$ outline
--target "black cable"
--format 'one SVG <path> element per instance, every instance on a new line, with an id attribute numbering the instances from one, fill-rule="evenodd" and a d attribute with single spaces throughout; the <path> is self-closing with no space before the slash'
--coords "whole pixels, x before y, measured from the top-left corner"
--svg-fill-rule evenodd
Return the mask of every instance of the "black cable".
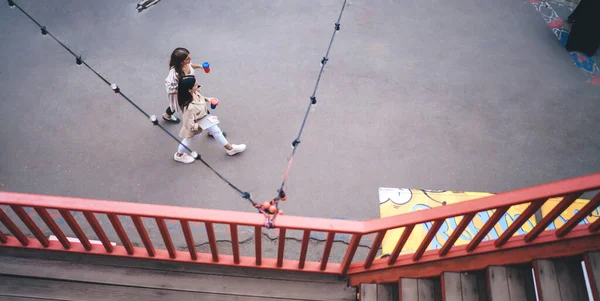
<path id="1" fill-rule="evenodd" d="M 88 64 L 78 55 L 48 31 L 46 27 L 42 25 L 12 0 L 8 0 L 8 3 L 11 8 L 16 7 L 40 28 L 43 35 L 48 35 L 51 37 L 66 50 L 76 58 L 76 63 L 79 65 L 83 64 L 94 73 L 103 81 L 112 88 L 114 92 L 120 95 L 139 111 L 152 121 L 153 124 L 157 126 L 191 153 L 193 157 L 201 162 L 212 171 L 229 186 L 240 194 L 242 198 L 247 199 L 255 208 L 256 204 L 251 198 L 250 193 L 241 190 L 218 172 L 203 159 L 201 157 L 198 153 L 192 150 L 160 124 L 158 122 L 156 116 L 150 115 L 123 93 L 121 92 L 119 87 L 115 84 L 112 84 L 104 77 Z M 264 214 L 262 210 L 258 208 L 258 211 Z"/>
<path id="2" fill-rule="evenodd" d="M 344 0 L 331 38 L 325 55 L 321 61 L 321 68 L 318 75 L 310 100 L 308 107 L 306 111 L 299 131 L 296 139 L 292 143 L 292 152 L 285 172 L 284 173 L 283 179 L 278 191 L 279 196 L 274 199 L 275 206 L 278 208 L 278 202 L 281 197 L 282 192 L 285 196 L 284 190 L 285 184 L 291 168 L 294 156 L 301 141 L 301 137 L 309 115 L 311 107 L 317 103 L 316 96 L 317 89 L 323 73 L 325 66 L 329 59 L 329 54 L 336 34 L 340 29 L 340 23 L 346 4 L 347 0 Z M 274 220 L 278 214 L 279 210 L 277 210 L 274 214 L 272 221 Z"/>
<path id="3" fill-rule="evenodd" d="M 337 32 L 340 28 L 340 21 L 344 11 L 346 4 L 347 0 L 344 0 L 341 10 L 336 23 L 334 29 L 325 57 L 321 61 L 321 68 L 317 78 L 315 86 L 312 93 L 308 107 L 306 111 L 298 134 L 296 139 L 292 143 L 293 150 L 289 160 L 289 163 L 287 168 L 281 185 L 278 191 L 282 191 L 285 185 L 292 161 L 295 154 L 300 143 L 301 136 L 305 126 L 312 105 L 316 105 L 316 94 L 325 66 L 329 59 L 329 55 L 335 36 Z"/>

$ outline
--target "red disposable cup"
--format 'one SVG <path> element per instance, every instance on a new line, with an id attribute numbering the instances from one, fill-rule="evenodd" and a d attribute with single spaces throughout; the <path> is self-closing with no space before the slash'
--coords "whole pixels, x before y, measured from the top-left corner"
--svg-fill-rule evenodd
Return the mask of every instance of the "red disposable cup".
<path id="1" fill-rule="evenodd" d="M 211 109 L 215 109 L 219 103 L 219 100 L 216 98 L 212 98 L 210 101 Z"/>

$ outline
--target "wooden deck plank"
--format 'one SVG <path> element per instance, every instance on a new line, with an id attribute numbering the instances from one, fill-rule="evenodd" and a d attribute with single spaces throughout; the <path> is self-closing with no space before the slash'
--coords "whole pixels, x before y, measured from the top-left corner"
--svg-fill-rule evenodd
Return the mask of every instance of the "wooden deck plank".
<path id="1" fill-rule="evenodd" d="M 319 283 L 271 279 L 267 280 L 248 277 L 198 274 L 192 273 L 141 269 L 120 267 L 110 267 L 97 265 L 70 263 L 66 262 L 34 259 L 7 257 L 0 257 L 0 274 L 36 277 L 69 281 L 82 281 L 110 285 L 123 285 L 148 288 L 161 288 L 218 294 L 227 292 L 233 294 L 253 296 L 258 297 L 301 298 L 327 300 L 344 300 L 353 298 L 354 292 L 352 288 L 347 288 L 344 283 Z"/>
<path id="2" fill-rule="evenodd" d="M 370 284 L 366 283 L 360 285 L 360 301 L 376 301 L 378 300 L 377 295 L 377 285 L 375 284 Z"/>
<path id="3" fill-rule="evenodd" d="M 501 266 L 491 266 L 486 269 L 486 274 L 488 282 L 488 292 L 490 297 L 490 301 L 512 301 L 510 294 L 506 268 Z"/>
<path id="4" fill-rule="evenodd" d="M 63 301 L 64 299 L 63 300 L 59 299 L 38 298 L 27 297 L 13 296 L 0 295 L 0 300 L 5 301 Z"/>
<path id="5" fill-rule="evenodd" d="M 68 282 L 44 279 L 12 276 L 0 276 L 0 293 L 32 298 L 40 297 L 60 300 L 75 301 L 95 301 L 99 300 L 108 301 L 125 301 L 138 300 L 153 301 L 176 300 L 180 301 L 189 300 L 218 301 L 289 301 L 289 299 L 241 296 L 221 294 L 200 293 L 192 292 L 130 287 L 124 286 L 112 286 L 99 284 L 76 282 Z"/>
<path id="6" fill-rule="evenodd" d="M 417 280 L 418 284 L 418 291 L 419 301 L 436 301 L 440 299 L 437 295 L 436 285 L 437 283 L 432 279 L 419 279 Z"/>
<path id="7" fill-rule="evenodd" d="M 139 268 L 153 270 L 184 271 L 191 273 L 214 275 L 223 275 L 260 278 L 261 279 L 272 279 L 330 283 L 337 283 L 346 282 L 337 275 L 331 275 L 316 273 L 281 271 L 258 269 L 208 265 L 189 263 L 162 261 L 160 260 L 117 257 L 88 254 L 81 254 L 62 252 L 50 252 L 42 250 L 36 250 L 16 248 L 0 247 L 0 256 L 51 260 L 119 267 Z"/>
<path id="8" fill-rule="evenodd" d="M 508 284 L 508 291 L 510 295 L 510 300 L 513 301 L 523 300 L 524 301 L 536 301 L 534 284 L 533 280 L 533 276 L 531 272 L 531 268 L 525 268 L 507 267 L 506 272 Z"/>
<path id="9" fill-rule="evenodd" d="M 588 301 L 588 297 L 580 259 L 572 259 L 566 258 L 564 259 L 557 259 L 553 260 L 561 294 L 562 300 L 579 301 Z"/>
<path id="10" fill-rule="evenodd" d="M 462 296 L 461 277 L 460 273 L 450 272 L 444 272 L 442 275 L 443 279 L 442 284 L 443 282 L 442 292 L 445 301 L 461 301 L 463 300 Z"/>
<path id="11" fill-rule="evenodd" d="M 399 300 L 402 301 L 419 301 L 418 284 L 417 279 L 406 278 L 402 278 L 398 281 L 399 287 L 399 293 L 400 297 Z"/>
<path id="12" fill-rule="evenodd" d="M 462 297 L 462 301 L 480 301 L 479 295 L 480 291 L 478 287 L 477 274 L 475 273 L 460 273 L 461 281 Z"/>
<path id="13" fill-rule="evenodd" d="M 388 283 L 386 284 L 377 284 L 377 295 L 378 301 L 396 301 L 398 300 L 397 285 Z"/>
<path id="14" fill-rule="evenodd" d="M 562 300 L 560 292 L 558 280 L 553 261 L 547 260 L 535 260 L 534 263 L 534 267 L 536 271 L 536 280 L 538 284 L 538 294 L 540 295 L 540 299 L 546 301 L 560 301 Z"/>

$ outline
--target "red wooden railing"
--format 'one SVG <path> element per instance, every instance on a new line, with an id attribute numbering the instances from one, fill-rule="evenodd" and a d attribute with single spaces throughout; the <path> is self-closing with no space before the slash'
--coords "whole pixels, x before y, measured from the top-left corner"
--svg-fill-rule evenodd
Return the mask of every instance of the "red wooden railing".
<path id="1" fill-rule="evenodd" d="M 577 225 L 600 205 L 600 193 L 595 195 L 584 207 L 561 227 L 551 231 L 544 230 L 584 192 L 600 189 L 600 173 L 489 196 L 479 199 L 386 218 L 366 221 L 354 221 L 287 216 L 279 216 L 275 222 L 280 238 L 284 238 L 288 230 L 303 230 L 299 258 L 295 260 L 284 259 L 285 244 L 283 239 L 279 239 L 277 258 L 263 258 L 261 241 L 264 222 L 263 216 L 255 213 L 238 212 L 121 202 L 93 200 L 6 192 L 0 192 L 0 205 L 9 206 L 34 237 L 27 237 L 5 211 L 0 208 L 0 220 L 12 235 L 0 232 L 0 246 L 52 250 L 116 256 L 259 268 L 351 275 L 455 258 L 535 246 L 585 237 L 593 244 L 599 240 L 600 218 L 591 224 Z M 530 204 L 498 239 L 482 242 L 488 233 L 511 206 L 526 203 Z M 493 214 L 466 247 L 453 245 L 477 213 L 494 209 Z M 514 236 L 515 232 L 550 198 L 562 197 L 561 201 L 527 234 Z M 440 250 L 427 250 L 443 222 L 452 217 L 462 217 L 461 221 Z M 398 228 L 405 229 L 390 258 L 374 259 L 387 231 Z M 254 227 L 255 233 L 255 256 L 240 256 L 238 230 L 240 226 Z M 326 232 L 327 236 L 320 262 L 306 261 L 311 232 Z M 414 228 L 420 224 L 429 222 L 433 224 L 413 254 L 400 254 Z M 336 234 L 347 234 L 352 235 L 341 263 L 328 263 Z M 211 253 L 197 253 L 190 222 L 203 222 Z M 219 253 L 214 227 L 219 224 L 228 226 L 232 249 L 232 256 Z M 165 220 L 174 220 L 179 223 L 187 246 L 187 251 L 176 250 L 171 237 L 173 231 L 168 229 Z M 166 249 L 156 249 L 141 218 L 149 218 L 155 220 Z M 352 262 L 362 237 L 370 234 L 375 234 L 370 251 L 363 262 Z M 140 248 L 134 246 L 118 217 L 131 219 L 144 247 Z M 80 242 L 69 240 L 49 213 L 50 209 L 57 210 Z M 106 215 L 119 239 L 120 245 L 113 246 L 97 216 Z M 57 240 L 49 240 L 26 210 L 32 207 Z M 87 233 L 73 216 L 72 212 L 81 212 L 92 230 Z M 102 244 L 91 243 L 89 237 L 92 231 Z M 595 246 L 600 249 L 600 242 Z"/>

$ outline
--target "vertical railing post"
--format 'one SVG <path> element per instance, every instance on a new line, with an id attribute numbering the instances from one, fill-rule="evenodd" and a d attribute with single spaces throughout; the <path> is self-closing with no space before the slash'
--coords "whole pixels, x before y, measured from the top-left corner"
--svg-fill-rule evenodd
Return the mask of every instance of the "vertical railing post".
<path id="1" fill-rule="evenodd" d="M 22 220 L 25 225 L 29 229 L 42 245 L 43 246 L 47 248 L 49 245 L 49 241 L 42 232 L 32 219 L 25 211 L 22 206 L 17 206 L 13 205 L 11 207 L 18 217 Z"/>
<path id="2" fill-rule="evenodd" d="M 237 225 L 233 224 L 230 224 L 230 230 L 232 247 L 232 251 L 235 265 L 240 263 L 239 240 L 238 237 Z"/>
<path id="3" fill-rule="evenodd" d="M 0 220 L 6 227 L 19 241 L 23 246 L 27 246 L 29 244 L 29 240 L 27 238 L 5 213 L 1 208 L 0 211 Z"/>
<path id="4" fill-rule="evenodd" d="M 320 270 L 325 270 L 326 268 L 332 247 L 333 241 L 335 236 L 335 232 L 329 232 L 327 238 L 323 253 L 323 255 L 321 261 Z"/>
<path id="5" fill-rule="evenodd" d="M 155 251 L 152 243 L 147 232 L 142 220 L 141 217 L 137 216 L 131 216 L 131 217 L 139 235 L 150 257 L 154 257 L 155 255 Z"/>
<path id="6" fill-rule="evenodd" d="M 342 263 L 342 268 L 341 273 L 344 277 L 346 275 L 354 256 L 357 249 L 360 241 L 362 237 L 362 234 L 353 234 L 349 245 L 343 260 Z"/>

